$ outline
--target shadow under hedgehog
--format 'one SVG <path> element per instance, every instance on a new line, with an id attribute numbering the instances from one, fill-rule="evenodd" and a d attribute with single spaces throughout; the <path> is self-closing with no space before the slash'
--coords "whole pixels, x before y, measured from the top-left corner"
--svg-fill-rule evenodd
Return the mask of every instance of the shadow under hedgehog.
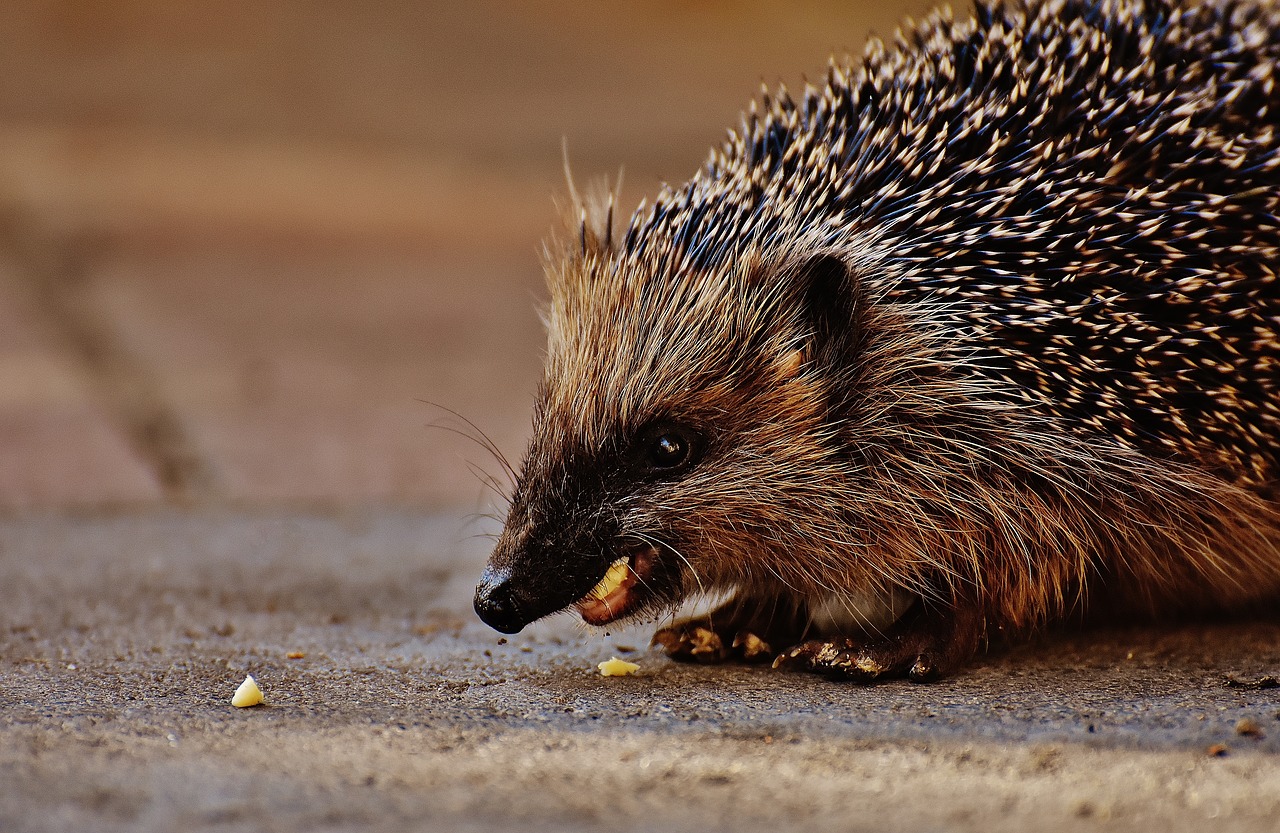
<path id="1" fill-rule="evenodd" d="M 706 616 L 665 627 L 654 637 L 673 657 L 710 660 L 775 658 L 775 664 L 860 681 L 903 676 L 922 682 L 956 671 L 992 638 L 1013 638 L 1070 615 L 1235 610 L 1280 602 L 1280 289 L 1280 13 L 1256 4 L 1218 0 L 1183 7 L 1158 0 L 1052 0 L 1026 5 L 979 5 L 969 20 L 936 14 L 886 47 L 873 39 L 859 68 L 832 65 L 823 86 L 765 96 L 691 180 L 640 207 L 620 235 L 612 227 L 612 200 L 581 208 L 581 223 L 549 272 L 549 355 L 534 414 L 534 432 L 500 538 L 474 598 L 480 618 L 504 633 L 571 606 L 592 625 L 666 613 L 697 593 L 729 593 L 730 602 Z"/>

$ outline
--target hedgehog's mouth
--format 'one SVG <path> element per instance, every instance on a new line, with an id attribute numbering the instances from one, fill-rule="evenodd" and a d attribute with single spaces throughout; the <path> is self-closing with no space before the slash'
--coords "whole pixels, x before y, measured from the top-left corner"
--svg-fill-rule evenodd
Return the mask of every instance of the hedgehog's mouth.
<path id="1" fill-rule="evenodd" d="M 642 607 L 650 592 L 646 582 L 652 574 L 657 554 L 652 545 L 636 549 L 613 562 L 600 582 L 585 596 L 573 605 L 587 624 L 598 626 L 608 624 L 626 616 Z"/>

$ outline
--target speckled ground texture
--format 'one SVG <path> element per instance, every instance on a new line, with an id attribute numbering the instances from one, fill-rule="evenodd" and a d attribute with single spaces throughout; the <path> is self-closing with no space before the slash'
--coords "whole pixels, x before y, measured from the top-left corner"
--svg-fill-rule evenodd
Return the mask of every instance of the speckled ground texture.
<path id="1" fill-rule="evenodd" d="M 1275 830 L 1280 823 L 1280 688 L 1235 688 L 1226 681 L 1256 682 L 1280 668 L 1280 622 L 1251 622 L 1075 633 L 989 657 L 955 679 L 923 687 L 902 682 L 863 688 L 759 668 L 679 665 L 644 650 L 646 632 L 589 633 L 565 618 L 536 626 L 504 643 L 468 614 L 469 596 L 483 547 L 459 538 L 455 522 L 393 512 L 353 512 L 345 515 L 172 512 L 133 517 L 23 518 L 0 527 L 0 830 L 817 830 Z M 234 710 L 229 697 L 246 673 L 255 674 L 267 696 L 265 706 Z M 593 666 L 614 654 L 640 663 L 637 677 L 602 678 Z M 1241 719 L 1253 720 L 1262 736 L 1237 732 Z"/>

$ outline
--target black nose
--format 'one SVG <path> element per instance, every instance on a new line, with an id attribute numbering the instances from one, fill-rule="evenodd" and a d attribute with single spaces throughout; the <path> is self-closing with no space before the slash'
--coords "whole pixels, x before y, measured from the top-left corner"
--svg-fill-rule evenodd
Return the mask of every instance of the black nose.
<path id="1" fill-rule="evenodd" d="M 514 594 L 509 574 L 486 569 L 477 588 L 474 600 L 474 608 L 479 617 L 487 624 L 501 633 L 513 634 L 518 632 L 527 624 L 521 616 Z"/>

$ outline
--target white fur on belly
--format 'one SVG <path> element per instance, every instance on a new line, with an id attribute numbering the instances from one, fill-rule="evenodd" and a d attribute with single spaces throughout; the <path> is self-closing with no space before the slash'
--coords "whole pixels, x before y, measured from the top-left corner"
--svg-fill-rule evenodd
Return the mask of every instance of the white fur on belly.
<path id="1" fill-rule="evenodd" d="M 862 631 L 874 633 L 883 631 L 895 622 L 912 604 L 914 597 L 905 591 L 896 590 L 886 594 L 854 593 L 832 594 L 810 601 L 810 623 L 817 632 L 831 634 Z"/>

